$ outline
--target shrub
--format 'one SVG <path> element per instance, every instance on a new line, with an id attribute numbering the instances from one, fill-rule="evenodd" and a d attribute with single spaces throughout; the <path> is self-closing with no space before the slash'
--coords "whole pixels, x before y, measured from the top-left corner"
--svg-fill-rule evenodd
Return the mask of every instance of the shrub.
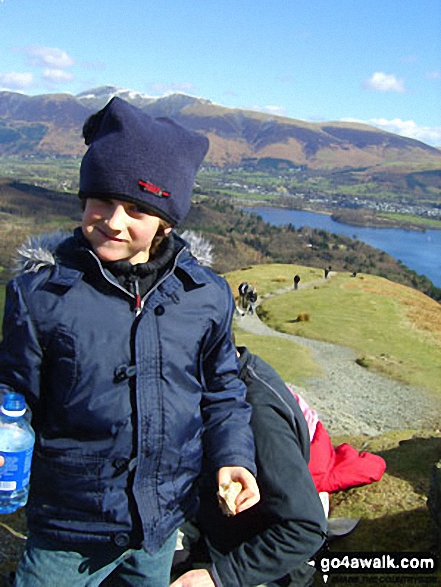
<path id="1" fill-rule="evenodd" d="M 279 276 L 274 278 L 270 281 L 278 283 L 286 282 L 288 281 L 286 277 L 282 276 Z"/>
<path id="2" fill-rule="evenodd" d="M 362 367 L 367 368 L 369 367 L 370 362 L 367 357 L 363 356 L 361 357 L 359 357 L 355 360 L 356 364 L 357 364 Z"/>
<path id="3" fill-rule="evenodd" d="M 298 315 L 296 319 L 297 322 L 306 322 L 310 320 L 310 314 L 306 312 L 305 312 L 298 314 Z"/>

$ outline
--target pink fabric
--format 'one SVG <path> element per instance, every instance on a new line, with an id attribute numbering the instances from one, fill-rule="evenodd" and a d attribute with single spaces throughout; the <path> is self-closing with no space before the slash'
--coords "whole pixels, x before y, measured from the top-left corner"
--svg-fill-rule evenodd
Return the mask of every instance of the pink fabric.
<path id="1" fill-rule="evenodd" d="M 297 400 L 305 418 L 307 423 L 309 432 L 310 440 L 312 441 L 315 433 L 317 424 L 319 420 L 317 412 L 311 408 L 307 403 L 300 395 L 294 394 Z"/>
<path id="2" fill-rule="evenodd" d="M 300 395 L 296 394 L 294 390 L 288 385 L 287 386 L 288 388 L 293 395 L 296 399 L 302 411 L 307 423 L 311 442 L 315 433 L 317 422 L 319 421 L 317 412 L 311 408 L 307 403 Z"/>

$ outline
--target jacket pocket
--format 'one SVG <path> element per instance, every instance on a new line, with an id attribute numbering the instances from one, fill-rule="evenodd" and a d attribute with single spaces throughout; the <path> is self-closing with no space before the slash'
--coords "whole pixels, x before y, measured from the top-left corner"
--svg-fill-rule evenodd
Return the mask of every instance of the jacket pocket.
<path id="1" fill-rule="evenodd" d="M 37 449 L 34 454 L 32 466 L 31 485 L 31 497 L 32 505 L 40 509 L 42 513 L 54 510 L 76 512 L 76 517 L 83 512 L 84 516 L 88 514 L 102 515 L 102 500 L 106 485 L 104 473 L 108 459 L 96 456 L 80 454 L 73 456 L 60 451 Z"/>
<path id="2" fill-rule="evenodd" d="M 42 389 L 56 391 L 57 395 L 62 397 L 64 404 L 68 402 L 70 395 L 76 384 L 78 379 L 78 365 L 75 340 L 72 334 L 62 329 L 56 329 L 51 335 L 50 340 L 44 345 L 44 354 L 42 376 Z"/>

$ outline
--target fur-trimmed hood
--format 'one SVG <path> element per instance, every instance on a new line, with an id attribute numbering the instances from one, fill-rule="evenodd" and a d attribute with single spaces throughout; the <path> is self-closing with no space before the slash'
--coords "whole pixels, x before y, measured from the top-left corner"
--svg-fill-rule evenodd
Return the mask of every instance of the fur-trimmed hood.
<path id="1" fill-rule="evenodd" d="M 64 240 L 73 234 L 62 230 L 30 237 L 22 245 L 18 247 L 14 261 L 14 272 L 18 274 L 29 272 L 35 272 L 44 267 L 55 265 L 56 259 L 56 249 Z M 212 246 L 208 240 L 192 231 L 185 230 L 178 238 L 182 239 L 187 247 L 203 266 L 210 267 L 213 261 Z"/>

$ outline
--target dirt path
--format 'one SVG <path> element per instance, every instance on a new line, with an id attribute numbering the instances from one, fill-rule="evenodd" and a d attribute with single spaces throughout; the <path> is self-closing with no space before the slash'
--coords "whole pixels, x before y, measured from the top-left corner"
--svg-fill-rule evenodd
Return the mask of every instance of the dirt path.
<path id="1" fill-rule="evenodd" d="M 252 334 L 285 338 L 303 346 L 310 350 L 313 358 L 321 367 L 325 375 L 321 378 L 315 378 L 308 381 L 304 389 L 297 390 L 316 411 L 331 434 L 377 435 L 393 429 L 420 428 L 437 429 L 439 420 L 440 403 L 427 395 L 423 390 L 406 385 L 367 370 L 355 363 L 356 355 L 351 349 L 334 344 L 322 342 L 278 332 L 268 327 L 258 318 L 257 314 L 240 316 L 238 312 L 236 322 L 238 327 Z M 264 300 L 293 290 L 290 288 L 284 288 L 258 299 L 256 306 Z M 318 282 L 303 285 L 303 287 L 312 287 Z"/>

